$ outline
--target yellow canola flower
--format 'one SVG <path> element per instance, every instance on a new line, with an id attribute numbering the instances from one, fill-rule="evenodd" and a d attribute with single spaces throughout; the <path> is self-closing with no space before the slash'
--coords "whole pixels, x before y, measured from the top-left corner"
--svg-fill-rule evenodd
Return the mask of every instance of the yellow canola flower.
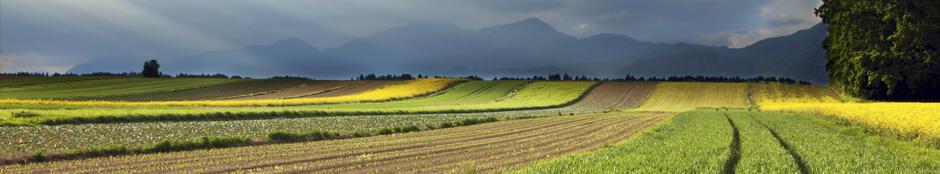
<path id="1" fill-rule="evenodd" d="M 903 139 L 910 139 L 919 143 L 924 143 L 940 147 L 940 103 L 887 102 L 878 102 L 874 103 L 765 103 L 761 105 L 762 110 L 777 111 L 802 112 L 814 113 L 829 116 L 848 121 L 865 126 L 881 133 L 886 133 L 897 136 Z"/>
<path id="2" fill-rule="evenodd" d="M 101 101 L 97 100 L 85 101 L 51 100 L 27 99 L 0 99 L 0 105 L 60 105 L 83 106 L 271 106 L 294 105 L 328 103 L 360 102 L 365 101 L 381 101 L 413 97 L 423 95 L 442 90 L 455 83 L 464 80 L 457 78 L 429 78 L 427 79 L 418 79 L 390 85 L 377 89 L 357 94 L 331 97 L 311 98 L 281 99 L 245 100 L 218 100 L 196 101 L 164 101 L 142 102 L 112 101 Z"/>

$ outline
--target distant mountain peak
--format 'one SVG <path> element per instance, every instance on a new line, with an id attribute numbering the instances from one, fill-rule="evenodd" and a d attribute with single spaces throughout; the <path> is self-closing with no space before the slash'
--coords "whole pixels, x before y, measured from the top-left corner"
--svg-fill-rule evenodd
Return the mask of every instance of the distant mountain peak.
<path id="1" fill-rule="evenodd" d="M 276 41 L 273 45 L 278 46 L 286 46 L 291 45 L 298 46 L 296 45 L 306 46 L 310 46 L 310 44 L 306 41 L 300 38 L 295 36 L 292 36 L 287 38 Z"/>
<path id="2" fill-rule="evenodd" d="M 620 34 L 606 33 L 601 33 L 603 34 L 599 34 L 591 36 L 584 39 L 587 40 L 608 41 L 620 41 L 635 42 L 639 42 L 639 41 L 631 37 L 624 35 Z"/>
<path id="3" fill-rule="evenodd" d="M 481 31 L 498 32 L 502 32 L 507 31 L 511 32 L 520 31 L 526 31 L 533 32 L 531 31 L 546 32 L 557 32 L 555 28 L 538 18 L 528 18 L 523 20 L 511 23 L 500 25 L 495 26 L 482 29 Z"/>

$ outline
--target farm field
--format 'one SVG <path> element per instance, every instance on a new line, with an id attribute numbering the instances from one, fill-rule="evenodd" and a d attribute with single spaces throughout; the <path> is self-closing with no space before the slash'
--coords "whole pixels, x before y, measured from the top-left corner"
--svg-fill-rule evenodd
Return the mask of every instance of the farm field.
<path id="1" fill-rule="evenodd" d="M 56 83 L 78 81 L 91 80 L 108 79 L 116 77 L 55 77 L 51 78 L 35 77 L 23 77 L 25 78 L 5 79 L 0 84 L 0 88 L 20 86 L 35 85 L 51 83 Z"/>
<path id="2" fill-rule="evenodd" d="M 647 101 L 638 108 L 632 110 L 635 111 L 661 111 L 678 112 L 691 110 L 701 107 L 711 107 L 716 108 L 720 107 L 737 108 L 746 108 L 750 106 L 747 97 L 747 93 L 748 83 L 718 83 L 696 82 L 663 82 L 658 84 Z"/>
<path id="3" fill-rule="evenodd" d="M 788 173 L 840 173 L 844 172 L 881 173 L 931 173 L 940 170 L 940 151 L 911 144 L 858 133 L 856 128 L 844 127 L 819 119 L 815 115 L 763 112 L 698 110 L 679 114 L 661 125 L 622 143 L 593 152 L 566 156 L 546 161 L 524 168 L 516 173 L 595 173 L 599 172 L 684 173 L 692 172 L 725 173 L 732 172 L 755 173 L 779 172 Z"/>
<path id="4" fill-rule="evenodd" d="M 400 107 L 396 101 L 391 101 L 386 104 L 347 104 L 275 107 L 179 107 L 159 108 L 147 107 L 137 108 L 133 107 L 113 108 L 78 108 L 54 110 L 10 110 L 5 117 L 0 112 L 0 120 L 12 124 L 52 124 L 106 122 L 143 120 L 187 120 L 237 118 L 265 118 L 285 116 L 328 116 L 351 115 L 374 115 L 404 113 L 438 113 L 473 112 L 559 107 L 575 101 L 589 88 L 593 86 L 595 82 L 537 82 L 525 86 L 510 97 L 499 101 L 476 103 L 456 105 L 425 105 L 421 106 L 409 105 L 405 102 Z M 448 97 L 453 95 L 430 96 L 429 98 Z M 31 114 L 29 116 L 14 116 L 23 113 Z M 450 103 L 464 103 L 460 101 L 453 101 Z M 511 84 L 519 82 L 499 82 Z"/>
<path id="5" fill-rule="evenodd" d="M 6 98 L 21 99 L 76 99 L 117 96 L 142 94 L 175 91 L 243 81 L 243 79 L 200 78 L 159 79 L 137 78 L 113 78 L 111 79 L 77 80 L 69 81 L 59 81 L 52 83 L 42 83 L 27 85 L 4 87 L 0 88 L 0 99 Z"/>
<path id="6" fill-rule="evenodd" d="M 758 105 L 777 103 L 839 103 L 844 100 L 832 89 L 824 86 L 810 85 L 798 85 L 774 83 L 752 83 L 751 90 L 752 97 Z"/>
<path id="7" fill-rule="evenodd" d="M 236 100 L 282 99 L 297 98 L 331 97 L 329 96 L 320 96 L 323 94 L 339 90 L 349 91 L 349 93 L 334 96 L 350 95 L 380 88 L 390 84 L 398 83 L 395 81 L 318 81 L 316 82 L 311 82 L 273 92 L 258 95 L 254 95 L 230 98 Z M 346 88 L 354 88 L 359 86 L 358 90 L 343 90 Z"/>
<path id="8" fill-rule="evenodd" d="M 419 79 L 393 85 L 389 85 L 382 88 L 355 94 L 333 97 L 290 99 L 248 100 L 223 100 L 201 101 L 176 101 L 142 102 L 104 101 L 71 101 L 49 100 L 30 100 L 8 99 L 0 99 L 0 105 L 51 105 L 92 107 L 96 106 L 113 107 L 148 106 L 219 106 L 223 107 L 242 106 L 265 106 L 298 105 L 328 103 L 361 102 L 366 101 L 384 101 L 407 98 L 428 94 L 442 90 L 452 85 L 463 81 L 462 79 L 448 78 L 439 78 L 437 79 Z M 92 89 L 81 88 L 84 90 L 105 90 L 96 88 Z M 59 93 L 64 93 L 63 90 L 49 90 Z"/>
<path id="9" fill-rule="evenodd" d="M 200 100 L 211 100 L 232 98 L 255 95 L 267 93 L 286 89 L 311 82 L 309 80 L 289 79 L 264 79 L 262 80 L 247 80 L 240 82 L 190 89 L 168 92 L 144 94 L 127 96 L 120 96 L 96 98 L 95 100 L 107 100 L 130 101 L 177 101 Z"/>
<path id="10" fill-rule="evenodd" d="M 583 173 L 614 171 L 681 173 L 685 172 L 800 173 L 862 172 L 891 173 L 928 173 L 938 169 L 940 156 L 933 128 L 938 121 L 931 115 L 937 107 L 930 103 L 850 103 L 825 86 L 767 83 L 535 81 L 484 81 L 457 79 L 423 79 L 411 81 L 325 81 L 252 79 L 200 86 L 170 91 L 161 90 L 139 91 L 132 95 L 103 95 L 71 98 L 7 99 L 0 106 L 0 133 L 0 147 L 3 173 L 39 172 L 70 173 L 132 172 L 157 173 L 175 172 L 194 173 L 234 172 L 297 173 L 323 172 L 330 173 L 448 172 Z M 166 142 L 183 143 L 205 141 L 209 138 L 229 138 L 250 143 L 226 146 L 171 150 L 175 152 L 144 151 Z M 269 137 L 277 132 L 290 133 L 328 132 L 340 139 L 308 139 L 301 142 L 286 142 Z M 90 158 L 79 153 L 115 147 L 133 149 L 110 157 Z M 47 86 L 110 79 L 46 80 L 40 83 L 8 87 Z M 451 127 L 461 121 L 490 119 L 497 122 L 477 125 Z M 381 131 L 411 127 L 417 132 L 385 134 Z M 342 98 L 348 102 L 313 102 L 327 98 Z M 37 154 L 55 159 L 49 162 L 36 162 Z M 91 98 L 115 101 L 86 101 Z M 24 165 L 9 162 L 28 160 Z M 78 159 L 66 160 L 57 155 Z"/>
<path id="11" fill-rule="evenodd" d="M 1 167 L 7 172 L 65 172 L 92 172 L 96 173 L 121 171 L 128 172 L 201 172 L 272 172 L 279 173 L 302 172 L 388 172 L 392 171 L 439 172 L 470 170 L 485 172 L 525 164 L 536 160 L 571 152 L 582 151 L 627 138 L 634 132 L 663 118 L 666 114 L 626 113 L 556 117 L 507 121 L 471 126 L 403 134 L 343 140 L 256 146 L 235 148 L 127 156 L 23 165 L 10 165 Z"/>
<path id="12" fill-rule="evenodd" d="M 765 104 L 760 108 L 764 110 L 796 112 L 815 113 L 852 124 L 861 125 L 867 128 L 868 131 L 880 133 L 884 135 L 896 137 L 900 139 L 908 140 L 940 148 L 940 103 L 906 103 L 900 102 L 894 103 L 876 102 L 874 103 L 781 103 Z"/>
<path id="13" fill-rule="evenodd" d="M 574 104 L 575 107 L 587 107 L 601 109 L 626 109 L 638 107 L 647 99 L 656 87 L 656 83 L 652 82 L 605 82 L 596 87 L 584 97 L 583 101 Z"/>
<path id="14" fill-rule="evenodd" d="M 0 127 L 0 132 L 10 132 L 12 136 L 0 137 L 0 151 L 14 152 L 0 158 L 9 159 L 19 156 L 30 155 L 41 150 L 49 154 L 67 152 L 89 147 L 100 147 L 109 145 L 140 146 L 149 146 L 165 140 L 181 141 L 198 139 L 204 136 L 227 137 L 243 137 L 262 138 L 268 133 L 277 131 L 294 132 L 324 131 L 345 134 L 373 131 L 383 127 L 424 126 L 469 119 L 495 118 L 503 120 L 524 117 L 552 116 L 587 113 L 621 109 L 623 105 L 587 105 L 582 103 L 641 103 L 643 100 L 633 101 L 647 95 L 651 89 L 646 89 L 653 83 L 603 83 L 589 93 L 577 104 L 560 108 L 476 113 L 448 114 L 388 115 L 366 116 L 346 116 L 274 119 L 183 122 L 162 122 L 66 125 L 52 126 Z M 462 84 L 449 91 L 453 91 L 466 84 Z M 478 82 L 478 84 L 490 84 Z M 494 89 L 490 87 L 487 91 Z"/>

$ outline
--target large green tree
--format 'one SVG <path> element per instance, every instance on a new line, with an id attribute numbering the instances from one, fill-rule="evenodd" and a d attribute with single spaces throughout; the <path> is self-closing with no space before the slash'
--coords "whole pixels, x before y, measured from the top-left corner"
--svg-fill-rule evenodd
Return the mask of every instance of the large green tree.
<path id="1" fill-rule="evenodd" d="M 849 94 L 859 97 L 874 99 L 940 99 L 940 60 L 938 60 L 938 47 L 940 43 L 940 0 L 823 0 L 823 5 L 816 10 L 816 14 L 828 25 L 828 35 L 823 45 L 827 52 L 827 66 L 831 83 Z"/>

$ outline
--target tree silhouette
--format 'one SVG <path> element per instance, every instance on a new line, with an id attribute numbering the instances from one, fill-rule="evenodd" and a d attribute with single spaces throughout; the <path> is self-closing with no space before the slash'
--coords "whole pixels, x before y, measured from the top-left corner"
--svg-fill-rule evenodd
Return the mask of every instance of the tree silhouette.
<path id="1" fill-rule="evenodd" d="M 157 61 L 158 60 L 152 59 L 144 63 L 142 74 L 143 77 L 152 78 L 157 78 L 161 77 L 161 73 L 159 71 L 160 66 Z"/>

